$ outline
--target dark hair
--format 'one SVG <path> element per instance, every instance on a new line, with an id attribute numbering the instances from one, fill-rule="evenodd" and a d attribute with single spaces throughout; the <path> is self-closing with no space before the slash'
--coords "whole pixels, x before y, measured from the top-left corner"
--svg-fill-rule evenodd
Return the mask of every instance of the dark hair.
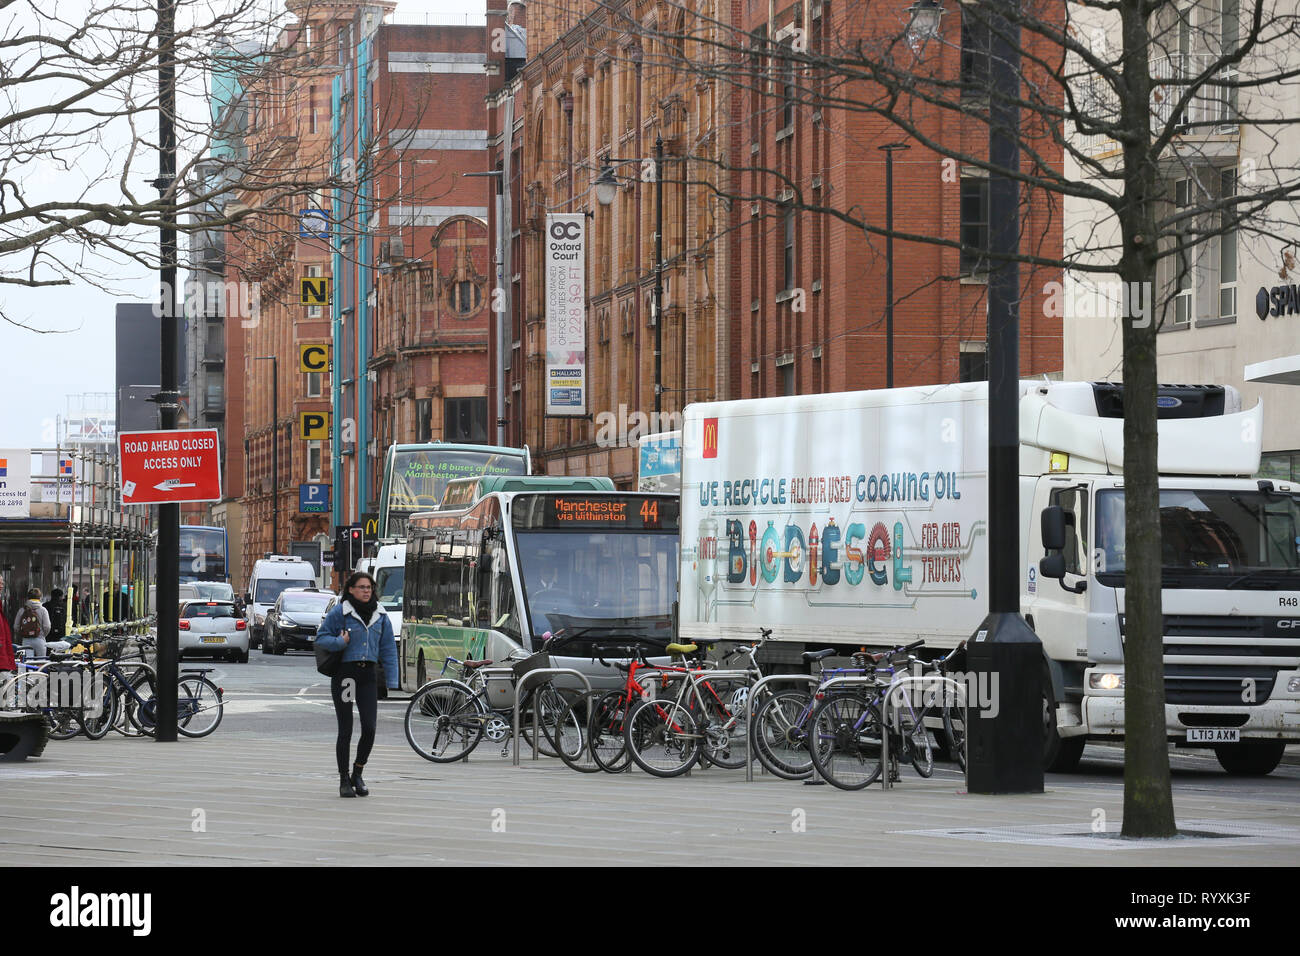
<path id="1" fill-rule="evenodd" d="M 37 587 L 30 587 L 27 592 L 28 599 L 34 599 L 39 600 L 42 595 L 41 590 Z"/>
<path id="2" fill-rule="evenodd" d="M 343 589 L 343 597 L 347 598 L 353 588 L 361 579 L 369 580 L 373 588 L 376 583 L 372 575 L 364 571 L 354 571 L 349 577 L 346 582 Z"/>

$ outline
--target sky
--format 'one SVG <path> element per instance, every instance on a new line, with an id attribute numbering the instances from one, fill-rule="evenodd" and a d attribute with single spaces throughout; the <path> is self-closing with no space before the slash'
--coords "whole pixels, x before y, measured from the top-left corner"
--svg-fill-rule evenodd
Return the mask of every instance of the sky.
<path id="1" fill-rule="evenodd" d="M 113 280 L 108 291 L 78 280 L 70 286 L 32 289 L 0 284 L 0 299 L 8 316 L 33 327 L 29 330 L 0 321 L 0 448 L 53 448 L 56 440 L 55 420 L 68 414 L 68 394 L 114 391 L 114 308 L 118 301 L 152 302 L 156 299 L 156 279 L 134 264 L 107 266 Z M 399 0 L 398 15 L 462 16 L 465 11 L 481 11 L 484 3 L 461 0 Z M 139 173 L 157 174 L 151 161 L 137 164 Z M 59 176 L 52 173 L 41 178 L 57 189 Z M 154 195 L 147 188 L 143 195 Z"/>

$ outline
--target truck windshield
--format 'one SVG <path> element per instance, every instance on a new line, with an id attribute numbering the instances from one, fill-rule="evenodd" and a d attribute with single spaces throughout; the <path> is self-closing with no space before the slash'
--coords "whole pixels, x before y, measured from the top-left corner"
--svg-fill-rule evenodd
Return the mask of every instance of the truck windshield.
<path id="1" fill-rule="evenodd" d="M 677 534 L 651 531 L 579 532 L 518 531 L 516 538 L 519 562 L 533 634 L 540 638 L 545 631 L 599 635 L 632 634 L 668 640 L 671 635 L 672 605 L 677 592 Z"/>
<path id="2" fill-rule="evenodd" d="M 1217 588 L 1234 587 L 1253 588 L 1296 587 L 1300 556 L 1300 496 L 1245 490 L 1161 489 L 1160 496 L 1162 571 L 1165 587 Z M 1121 585 L 1126 562 L 1124 533 L 1125 499 L 1123 490 L 1098 492 L 1095 561 L 1100 582 Z"/>
<path id="3" fill-rule="evenodd" d="M 314 586 L 315 582 L 309 579 L 299 580 L 277 579 L 262 579 L 257 582 L 253 597 L 254 604 L 270 605 L 275 603 L 283 591 L 289 588 L 304 588 Z"/>

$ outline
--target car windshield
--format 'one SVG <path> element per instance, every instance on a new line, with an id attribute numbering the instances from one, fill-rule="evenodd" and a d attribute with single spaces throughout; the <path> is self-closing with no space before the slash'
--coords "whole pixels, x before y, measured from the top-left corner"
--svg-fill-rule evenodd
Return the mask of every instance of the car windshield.
<path id="1" fill-rule="evenodd" d="M 388 611 L 401 611 L 403 599 L 404 577 L 405 566 L 393 566 L 378 569 L 376 573 L 376 585 L 379 596 L 378 600 Z"/>
<path id="2" fill-rule="evenodd" d="M 263 605 L 269 605 L 274 604 L 282 592 L 290 588 L 311 587 L 315 583 L 309 580 L 263 579 L 258 581 L 253 596 L 254 602 Z"/>
<path id="3" fill-rule="evenodd" d="M 676 534 L 657 532 L 573 532 L 521 531 L 517 533 L 518 555 L 534 637 L 539 637 L 547 631 L 594 629 L 586 633 L 630 633 L 662 636 L 669 633 L 677 583 Z"/>
<path id="4" fill-rule="evenodd" d="M 1162 489 L 1160 493 L 1160 525 L 1164 587 L 1294 587 L 1300 560 L 1300 496 L 1259 491 L 1215 489 Z M 1109 574 L 1121 579 L 1126 566 L 1125 541 L 1125 499 L 1123 490 L 1104 491 L 1097 494 L 1096 564 L 1098 576 L 1105 584 Z"/>
<path id="5" fill-rule="evenodd" d="M 228 603 L 192 603 L 185 606 L 182 614 L 182 618 L 230 618 L 235 617 L 233 605 Z"/>
<path id="6" fill-rule="evenodd" d="M 285 594 L 281 601 L 281 610 L 287 612 L 324 614 L 333 598 L 332 594 L 309 595 L 305 594 Z"/>
<path id="7" fill-rule="evenodd" d="M 218 582 L 192 582 L 189 586 L 194 588 L 200 597 L 216 601 L 234 601 L 233 587 L 229 584 Z"/>

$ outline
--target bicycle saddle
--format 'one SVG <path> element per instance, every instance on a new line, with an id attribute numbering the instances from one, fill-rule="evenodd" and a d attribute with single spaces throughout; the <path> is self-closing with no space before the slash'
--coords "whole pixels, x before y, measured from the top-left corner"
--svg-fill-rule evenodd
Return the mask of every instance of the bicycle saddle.
<path id="1" fill-rule="evenodd" d="M 811 663 L 817 661 L 822 660 L 835 654 L 835 649 L 831 648 L 827 648 L 819 651 L 807 651 L 802 653 L 802 660 L 806 663 Z"/>
<path id="2" fill-rule="evenodd" d="M 483 659 L 481 660 L 467 660 L 462 663 L 464 667 L 471 670 L 480 668 L 492 664 L 494 660 L 488 659 Z"/>
<path id="3" fill-rule="evenodd" d="M 670 643 L 666 646 L 665 651 L 670 654 L 690 654 L 695 652 L 699 649 L 699 645 L 695 643 L 684 644 Z"/>

